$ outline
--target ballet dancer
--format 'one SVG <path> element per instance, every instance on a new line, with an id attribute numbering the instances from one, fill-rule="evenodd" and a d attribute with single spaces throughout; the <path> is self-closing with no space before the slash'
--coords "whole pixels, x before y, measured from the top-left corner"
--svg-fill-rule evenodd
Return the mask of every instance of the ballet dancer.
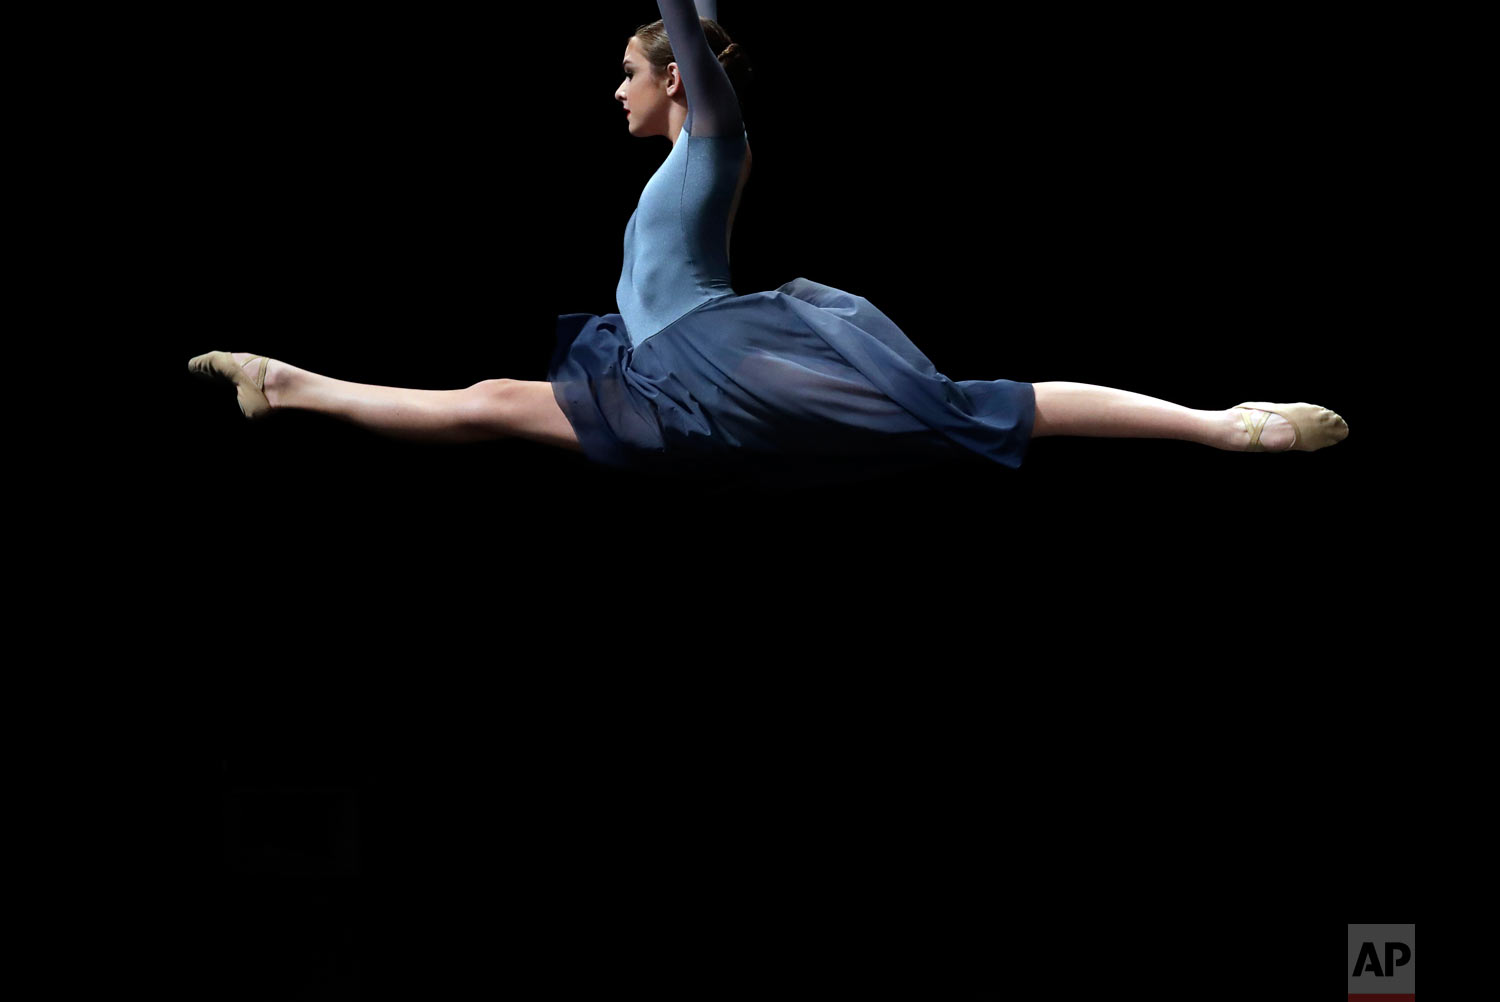
<path id="1" fill-rule="evenodd" d="M 547 380 L 487 379 L 458 390 L 411 389 L 345 381 L 250 352 L 212 351 L 189 360 L 191 373 L 232 383 L 247 419 L 292 409 L 324 413 L 392 437 L 462 443 L 515 436 L 584 453 L 591 460 L 619 467 L 649 469 L 721 466 L 752 470 L 786 455 L 869 468 L 887 457 L 946 459 L 961 453 L 1019 468 L 1031 438 L 1057 436 L 1179 439 L 1229 451 L 1315 451 L 1344 440 L 1349 428 L 1341 416 L 1316 404 L 1248 401 L 1220 410 L 1199 410 L 1120 388 L 1066 381 L 949 380 L 882 311 L 862 297 L 800 277 L 773 291 L 739 294 L 730 285 L 730 233 L 752 161 L 739 92 L 752 78 L 747 56 L 716 21 L 716 0 L 657 0 L 661 20 L 639 27 L 624 48 L 621 83 L 615 92 L 632 136 L 669 138 L 672 150 L 645 186 L 627 226 L 616 313 L 560 315 Z"/>

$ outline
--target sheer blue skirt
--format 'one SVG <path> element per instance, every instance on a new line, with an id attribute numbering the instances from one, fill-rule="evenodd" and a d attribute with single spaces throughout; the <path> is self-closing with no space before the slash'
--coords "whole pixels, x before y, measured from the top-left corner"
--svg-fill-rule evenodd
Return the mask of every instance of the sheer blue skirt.
<path id="1" fill-rule="evenodd" d="M 619 314 L 569 314 L 557 318 L 557 344 L 547 373 L 556 398 L 590 460 L 611 466 L 681 475 L 728 475 L 781 485 L 831 483 L 951 462 L 992 462 L 1019 469 L 1036 420 L 1033 384 L 1008 380 L 949 380 L 882 311 L 864 298 L 799 277 L 773 291 L 723 297 L 706 302 L 634 347 Z"/>

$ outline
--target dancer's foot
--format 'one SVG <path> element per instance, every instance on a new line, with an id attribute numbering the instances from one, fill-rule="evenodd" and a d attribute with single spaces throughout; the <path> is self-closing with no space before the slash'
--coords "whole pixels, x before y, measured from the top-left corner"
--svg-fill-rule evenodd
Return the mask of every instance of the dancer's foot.
<path id="1" fill-rule="evenodd" d="M 1228 410 L 1240 424 L 1232 440 L 1237 451 L 1315 451 L 1341 441 L 1349 435 L 1348 425 L 1340 415 L 1326 408 L 1306 403 L 1276 404 L 1257 401 L 1244 403 Z"/>
<path id="2" fill-rule="evenodd" d="M 261 418 L 275 408 L 281 363 L 267 357 L 247 352 L 209 352 L 189 360 L 189 369 L 205 378 L 223 378 L 236 385 L 239 407 L 247 418 Z"/>

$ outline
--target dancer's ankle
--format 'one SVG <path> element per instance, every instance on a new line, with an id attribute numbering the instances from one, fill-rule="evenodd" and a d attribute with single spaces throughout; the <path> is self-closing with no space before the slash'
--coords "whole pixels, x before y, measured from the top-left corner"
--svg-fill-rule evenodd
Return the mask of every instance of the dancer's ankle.
<path id="1" fill-rule="evenodd" d="M 295 384 L 296 376 L 299 371 L 294 367 L 275 359 L 269 359 L 263 392 L 273 410 L 286 405 L 289 396 L 288 392 Z"/>

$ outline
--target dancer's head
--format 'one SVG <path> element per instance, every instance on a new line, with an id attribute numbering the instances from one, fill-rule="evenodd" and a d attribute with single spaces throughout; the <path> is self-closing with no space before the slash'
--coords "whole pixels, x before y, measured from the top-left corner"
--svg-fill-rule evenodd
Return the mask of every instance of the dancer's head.
<path id="1" fill-rule="evenodd" d="M 679 128 L 687 113 L 686 91 L 662 19 L 638 28 L 628 41 L 621 69 L 625 78 L 614 96 L 628 112 L 628 129 L 635 137 L 664 135 L 676 142 L 672 127 L 674 116 Z M 700 18 L 702 28 L 712 50 L 716 52 L 738 97 L 743 98 L 744 87 L 753 77 L 748 57 L 715 20 Z"/>

